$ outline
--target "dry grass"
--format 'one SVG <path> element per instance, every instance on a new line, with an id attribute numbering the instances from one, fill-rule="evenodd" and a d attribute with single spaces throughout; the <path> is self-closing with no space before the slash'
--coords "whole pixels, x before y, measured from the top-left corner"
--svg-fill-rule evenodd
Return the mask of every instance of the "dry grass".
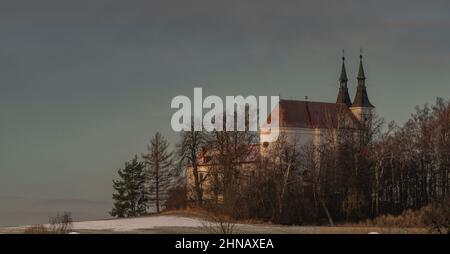
<path id="1" fill-rule="evenodd" d="M 26 228 L 23 233 L 26 234 L 48 234 L 50 233 L 47 227 L 41 224 L 37 224 L 39 225 L 33 225 Z"/>
<path id="2" fill-rule="evenodd" d="M 449 201 L 444 201 L 442 202 L 429 204 L 416 211 L 410 210 L 406 210 L 401 214 L 396 216 L 388 214 L 379 216 L 373 219 L 369 219 L 352 226 L 369 227 L 398 228 L 428 228 L 431 233 L 446 233 L 450 232 L 449 226 L 450 224 L 450 205 Z"/>
<path id="3" fill-rule="evenodd" d="M 56 217 L 51 217 L 50 220 L 50 224 L 48 224 L 48 226 L 40 224 L 30 226 L 26 227 L 23 231 L 24 234 L 66 234 L 72 231 L 73 226 L 72 225 L 72 218 L 70 213 L 66 212 L 64 213 L 58 213 Z"/>
<path id="4" fill-rule="evenodd" d="M 184 208 L 186 209 L 175 210 L 165 211 L 160 214 L 161 215 L 172 215 L 179 216 L 196 218 L 200 218 L 208 220 L 212 218 L 214 218 L 211 220 L 215 221 L 216 214 L 211 212 L 206 209 L 200 208 Z M 242 220 L 237 220 L 234 222 L 241 224 L 255 224 L 272 225 L 272 223 L 259 219 L 246 219 Z"/>
<path id="5" fill-rule="evenodd" d="M 397 216 L 392 215 L 388 214 L 379 216 L 373 219 L 369 219 L 358 223 L 356 226 L 375 227 L 389 227 L 406 228 L 421 227 L 425 227 L 422 219 L 423 215 L 421 210 L 417 211 L 407 210 L 401 214 Z"/>
<path id="6" fill-rule="evenodd" d="M 448 234 L 450 231 L 450 202 L 447 200 L 439 202 L 434 202 L 415 211 L 408 209 L 401 214 L 396 216 L 388 214 L 379 216 L 373 219 L 369 219 L 355 224 L 344 224 L 340 226 L 357 227 L 370 227 L 393 228 L 400 228 L 407 229 L 418 228 L 426 230 L 430 233 L 441 233 Z"/>
<path id="7" fill-rule="evenodd" d="M 198 208 L 193 208 L 189 207 L 187 208 L 175 210 L 164 211 L 159 215 L 172 215 L 188 217 L 198 217 L 203 218 L 201 217 L 206 217 L 210 214 L 206 209 Z"/>

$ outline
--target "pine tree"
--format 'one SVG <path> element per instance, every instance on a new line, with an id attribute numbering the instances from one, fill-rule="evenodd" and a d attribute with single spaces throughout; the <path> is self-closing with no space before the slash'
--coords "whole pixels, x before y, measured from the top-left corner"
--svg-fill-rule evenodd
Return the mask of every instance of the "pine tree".
<path id="1" fill-rule="evenodd" d="M 165 138 L 158 132 L 157 132 L 148 146 L 148 153 L 142 156 L 145 160 L 145 164 L 147 165 L 147 182 L 149 189 L 149 202 L 154 205 L 158 214 L 167 198 L 168 192 L 175 182 L 174 166 L 173 159 L 173 153 L 168 151 L 169 144 Z"/>
<path id="2" fill-rule="evenodd" d="M 110 212 L 111 216 L 118 217 L 132 217 L 145 214 L 147 209 L 147 192 L 145 186 L 145 167 L 143 162 L 139 162 L 136 155 L 130 162 L 126 162 L 124 169 L 119 169 L 118 172 L 120 179 L 118 180 L 113 180 L 113 187 L 115 191 L 113 195 L 114 202 L 112 211 Z"/>

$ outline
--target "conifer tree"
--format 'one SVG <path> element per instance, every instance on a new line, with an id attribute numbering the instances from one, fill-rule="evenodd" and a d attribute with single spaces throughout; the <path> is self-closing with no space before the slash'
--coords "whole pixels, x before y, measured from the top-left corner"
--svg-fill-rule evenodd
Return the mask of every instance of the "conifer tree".
<path id="1" fill-rule="evenodd" d="M 147 209 L 147 192 L 145 186 L 145 167 L 143 162 L 139 162 L 136 155 L 131 161 L 125 163 L 125 167 L 123 169 L 119 169 L 118 173 L 120 178 L 119 180 L 113 180 L 113 187 L 115 191 L 113 194 L 113 198 L 114 202 L 112 211 L 110 212 L 111 216 L 118 217 L 132 217 L 145 214 Z"/>

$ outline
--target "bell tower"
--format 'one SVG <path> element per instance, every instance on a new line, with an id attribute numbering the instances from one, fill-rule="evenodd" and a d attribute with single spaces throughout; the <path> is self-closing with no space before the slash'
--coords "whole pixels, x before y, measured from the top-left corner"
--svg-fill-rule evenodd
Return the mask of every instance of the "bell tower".
<path id="1" fill-rule="evenodd" d="M 362 49 L 359 58 L 360 56 L 359 72 L 358 70 L 357 82 L 358 82 L 356 94 L 353 103 L 350 107 L 350 109 L 355 116 L 362 122 L 366 122 L 368 116 L 370 116 L 374 107 L 369 100 L 365 83 L 366 78 L 365 75 L 362 60 L 363 58 L 362 53 Z"/>

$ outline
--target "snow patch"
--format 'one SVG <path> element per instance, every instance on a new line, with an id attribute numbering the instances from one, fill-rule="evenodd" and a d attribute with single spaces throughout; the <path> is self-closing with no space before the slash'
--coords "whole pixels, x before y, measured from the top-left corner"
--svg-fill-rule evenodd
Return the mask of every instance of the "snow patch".
<path id="1" fill-rule="evenodd" d="M 140 229 L 149 229 L 161 227 L 201 227 L 204 225 L 204 221 L 200 219 L 165 215 L 155 216 L 133 218 L 114 219 L 108 220 L 87 221 L 79 222 L 73 222 L 73 230 L 102 230 L 125 231 L 130 231 Z"/>

